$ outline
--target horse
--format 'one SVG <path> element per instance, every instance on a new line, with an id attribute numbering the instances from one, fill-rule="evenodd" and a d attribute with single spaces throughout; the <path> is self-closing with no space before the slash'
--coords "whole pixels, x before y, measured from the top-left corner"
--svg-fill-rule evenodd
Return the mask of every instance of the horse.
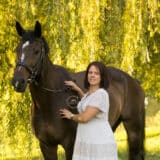
<path id="1" fill-rule="evenodd" d="M 18 21 L 16 24 L 16 30 L 21 39 L 16 49 L 17 55 L 17 62 L 13 72 L 12 85 L 14 86 L 14 90 L 18 92 L 25 92 L 26 87 L 28 86 L 32 97 L 31 116 L 31 123 L 33 131 L 39 142 L 41 151 L 45 160 L 57 160 L 57 148 L 58 144 L 62 145 L 66 154 L 66 160 L 71 160 L 72 158 L 73 149 L 76 131 L 77 123 L 71 120 L 62 119 L 59 114 L 59 110 L 63 105 L 74 113 L 77 113 L 76 106 L 79 100 L 77 93 L 70 88 L 64 85 L 64 80 L 74 80 L 77 84 L 80 87 L 85 91 L 83 82 L 85 74 L 85 71 L 74 73 L 70 72 L 62 66 L 53 64 L 48 56 L 49 50 L 48 44 L 42 34 L 41 24 L 37 21 L 36 22 L 33 30 L 25 30 Z M 114 132 L 121 122 L 122 122 L 126 131 L 129 149 L 128 160 L 144 160 L 145 155 L 144 146 L 145 133 L 144 132 L 145 123 L 144 92 L 137 80 L 133 78 L 125 72 L 117 68 L 106 65 L 106 69 L 109 81 L 109 86 L 107 90 L 109 94 L 110 105 L 109 114 L 109 121 Z"/>

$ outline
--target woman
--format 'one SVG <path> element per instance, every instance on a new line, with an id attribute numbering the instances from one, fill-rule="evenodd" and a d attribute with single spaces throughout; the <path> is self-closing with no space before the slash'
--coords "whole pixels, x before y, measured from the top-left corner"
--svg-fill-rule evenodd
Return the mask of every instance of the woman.
<path id="1" fill-rule="evenodd" d="M 74 82 L 70 81 L 65 81 L 65 85 L 71 86 L 74 90 L 78 92 L 81 98 L 81 100 L 78 105 L 79 114 L 72 114 L 69 110 L 65 109 L 61 109 L 60 112 L 62 118 L 66 118 L 78 122 L 77 132 L 76 137 L 74 148 L 73 156 L 72 160 L 118 160 L 117 153 L 117 147 L 112 130 L 110 126 L 108 121 L 109 105 L 109 97 L 107 91 L 103 88 L 107 88 L 109 84 L 107 79 L 106 70 L 105 66 L 99 62 L 93 62 L 88 65 L 84 82 L 85 87 L 89 90 L 85 95 L 83 92 Z"/>

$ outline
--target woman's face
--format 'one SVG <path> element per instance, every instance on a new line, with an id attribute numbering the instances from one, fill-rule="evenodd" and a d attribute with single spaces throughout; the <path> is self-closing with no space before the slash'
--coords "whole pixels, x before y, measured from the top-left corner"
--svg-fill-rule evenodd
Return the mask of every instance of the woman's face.
<path id="1" fill-rule="evenodd" d="M 95 66 L 93 65 L 89 68 L 88 73 L 88 81 L 91 87 L 92 86 L 98 86 L 99 88 L 100 84 L 101 78 L 100 72 L 98 68 Z"/>

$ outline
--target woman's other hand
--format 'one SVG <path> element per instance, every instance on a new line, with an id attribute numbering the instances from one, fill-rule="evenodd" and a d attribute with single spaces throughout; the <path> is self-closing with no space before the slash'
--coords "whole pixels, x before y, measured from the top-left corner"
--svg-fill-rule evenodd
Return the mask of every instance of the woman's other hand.
<path id="1" fill-rule="evenodd" d="M 64 81 L 64 84 L 68 86 L 72 87 L 73 91 L 74 89 L 76 92 L 79 87 L 72 81 Z"/>
<path id="2" fill-rule="evenodd" d="M 64 108 L 65 109 L 61 109 L 59 110 L 60 112 L 61 117 L 64 118 L 71 119 L 71 118 L 73 114 L 68 110 Z"/>
<path id="3" fill-rule="evenodd" d="M 82 88 L 78 88 L 80 87 L 75 83 L 72 81 L 64 81 L 64 84 L 68 86 L 72 87 L 73 90 L 77 92 L 80 96 L 82 98 L 84 96 L 84 92 L 80 89 Z"/>

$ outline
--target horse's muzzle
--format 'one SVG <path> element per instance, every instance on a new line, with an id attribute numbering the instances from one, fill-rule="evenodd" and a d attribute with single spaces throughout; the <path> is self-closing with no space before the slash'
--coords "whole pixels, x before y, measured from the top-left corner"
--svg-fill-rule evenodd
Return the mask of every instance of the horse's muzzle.
<path id="1" fill-rule="evenodd" d="M 14 86 L 14 90 L 17 92 L 24 92 L 27 86 L 27 82 L 22 78 L 16 79 L 17 78 L 13 78 L 12 81 L 12 85 Z"/>

